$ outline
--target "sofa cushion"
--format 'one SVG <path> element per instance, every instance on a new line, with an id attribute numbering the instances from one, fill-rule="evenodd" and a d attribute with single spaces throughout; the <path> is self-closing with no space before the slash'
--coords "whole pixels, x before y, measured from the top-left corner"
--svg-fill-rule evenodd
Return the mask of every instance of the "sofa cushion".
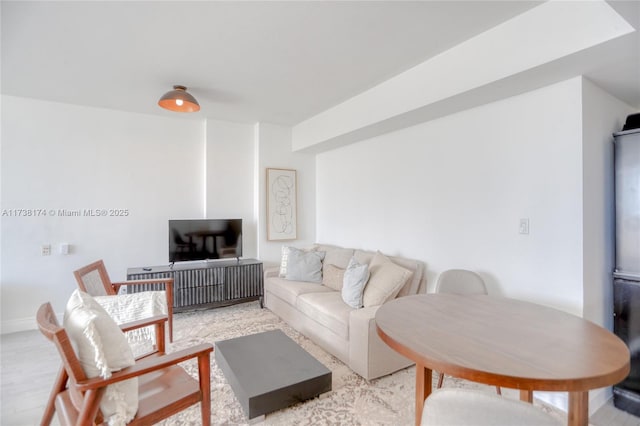
<path id="1" fill-rule="evenodd" d="M 286 279 L 291 280 L 311 282 L 322 283 L 322 268 L 325 255 L 325 251 L 306 251 L 291 247 L 289 249 L 286 275 Z"/>
<path id="2" fill-rule="evenodd" d="M 373 258 L 375 254 L 375 252 L 362 250 L 354 250 L 354 258 L 360 263 L 369 264 Z"/>
<path id="3" fill-rule="evenodd" d="M 333 265 L 346 270 L 350 260 L 353 256 L 354 250 L 346 248 L 328 248 L 324 250 L 324 246 L 320 246 L 320 250 L 322 250 L 326 251 L 324 262 L 324 269 L 328 265 Z"/>
<path id="4" fill-rule="evenodd" d="M 359 263 L 354 257 L 350 261 L 345 271 L 342 290 L 341 291 L 342 300 L 348 305 L 353 308 L 361 308 L 363 305 L 363 292 L 369 278 L 369 274 L 368 265 Z"/>
<path id="5" fill-rule="evenodd" d="M 293 306 L 296 306 L 296 300 L 299 295 L 312 292 L 334 292 L 336 291 L 320 284 L 300 281 L 292 281 L 278 277 L 273 277 L 265 281 L 265 290 L 268 291 Z"/>
<path id="6" fill-rule="evenodd" d="M 342 291 L 345 269 L 339 267 L 332 264 L 325 264 L 323 267 L 323 285 L 337 291 Z"/>
<path id="7" fill-rule="evenodd" d="M 338 249 L 342 249 L 342 247 L 336 245 L 317 243 L 316 242 L 313 246 L 315 249 L 327 252 L 333 250 Z"/>
<path id="8" fill-rule="evenodd" d="M 417 294 L 419 290 L 422 279 L 423 281 L 424 271 L 424 265 L 419 261 L 410 259 L 395 257 L 390 257 L 393 263 L 403 267 L 412 271 L 412 275 L 404 286 L 400 290 L 397 297 L 401 297 L 409 295 Z"/>
<path id="9" fill-rule="evenodd" d="M 328 292 L 307 293 L 300 295 L 297 300 L 297 307 L 300 311 L 320 324 L 346 340 L 349 336 L 349 320 L 350 312 L 355 310 L 343 302 L 340 292 L 332 291 Z"/>
<path id="10" fill-rule="evenodd" d="M 407 282 L 412 275 L 411 271 L 393 263 L 390 259 L 378 251 L 373 258 L 369 266 L 370 274 L 370 278 L 364 290 L 363 299 L 363 306 L 367 307 L 380 305 L 391 299 L 395 298 L 400 290 Z"/>

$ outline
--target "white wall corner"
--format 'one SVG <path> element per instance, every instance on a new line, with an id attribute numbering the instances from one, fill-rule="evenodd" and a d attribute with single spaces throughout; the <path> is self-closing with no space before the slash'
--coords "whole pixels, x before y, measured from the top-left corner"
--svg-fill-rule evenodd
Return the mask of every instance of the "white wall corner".
<path id="1" fill-rule="evenodd" d="M 258 148 L 258 184 L 260 204 L 258 216 L 260 220 L 260 232 L 258 236 L 258 253 L 260 259 L 264 261 L 278 261 L 281 253 L 282 244 L 303 245 L 313 243 L 315 239 L 315 196 L 315 181 L 316 177 L 315 168 L 315 156 L 309 153 L 293 153 L 291 147 L 292 131 L 291 127 L 259 122 L 256 133 Z M 295 169 L 297 173 L 297 208 L 297 239 L 293 241 L 268 241 L 266 234 L 266 168 L 282 168 Z"/>

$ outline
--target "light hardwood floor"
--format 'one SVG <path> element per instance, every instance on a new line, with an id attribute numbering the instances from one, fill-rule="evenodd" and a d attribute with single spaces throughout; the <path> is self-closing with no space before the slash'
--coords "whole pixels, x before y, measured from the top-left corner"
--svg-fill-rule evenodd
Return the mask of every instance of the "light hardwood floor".
<path id="1" fill-rule="evenodd" d="M 43 337 L 38 330 L 0 335 L 0 424 L 4 426 L 29 426 L 39 424 L 44 407 L 56 373 L 59 367 L 59 359 L 54 346 Z M 640 419 L 616 408 L 609 402 L 599 409 L 590 419 L 590 424 L 594 426 L 640 426 Z M 58 424 L 54 418 L 54 425 Z"/>

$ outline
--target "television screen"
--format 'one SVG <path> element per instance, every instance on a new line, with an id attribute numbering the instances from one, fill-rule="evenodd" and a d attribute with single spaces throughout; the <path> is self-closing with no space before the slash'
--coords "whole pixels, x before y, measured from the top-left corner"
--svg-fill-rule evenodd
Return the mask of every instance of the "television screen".
<path id="1" fill-rule="evenodd" d="M 230 258 L 240 258 L 242 254 L 242 219 L 195 219 L 191 220 L 169 220 L 169 262 Z"/>

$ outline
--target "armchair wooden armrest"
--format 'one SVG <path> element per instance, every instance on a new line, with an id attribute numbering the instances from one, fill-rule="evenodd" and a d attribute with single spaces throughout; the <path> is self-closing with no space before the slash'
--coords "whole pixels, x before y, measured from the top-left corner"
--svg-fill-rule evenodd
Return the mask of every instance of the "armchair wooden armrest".
<path id="1" fill-rule="evenodd" d="M 119 325 L 120 329 L 124 332 L 130 331 L 136 329 L 142 328 L 148 326 L 153 326 L 155 325 L 163 327 L 165 322 L 169 319 L 167 315 L 158 315 L 151 317 L 125 323 Z"/>
<path id="2" fill-rule="evenodd" d="M 122 286 L 152 284 L 165 284 L 165 291 L 171 291 L 172 293 L 174 278 L 158 278 L 154 279 L 152 278 L 150 279 L 145 279 L 133 280 L 113 282 L 112 281 L 111 285 L 117 295 L 119 290 Z"/>
<path id="3" fill-rule="evenodd" d="M 128 367 L 113 373 L 110 378 L 106 379 L 99 377 L 88 379 L 77 383 L 78 388 L 81 392 L 98 389 L 114 383 L 123 381 L 131 378 L 136 377 L 169 367 L 193 358 L 198 358 L 199 370 L 201 370 L 202 365 L 206 363 L 207 369 L 210 365 L 210 354 L 213 350 L 213 345 L 205 343 L 169 354 L 164 355 L 160 357 L 151 358 L 138 361 L 134 366 Z"/>
<path id="4" fill-rule="evenodd" d="M 156 354 L 165 354 L 166 350 L 165 333 L 165 323 L 168 319 L 168 315 L 159 315 L 140 320 L 124 323 L 119 325 L 120 329 L 125 332 L 149 326 L 155 326 L 156 347 L 155 351 L 150 352 L 138 357 L 139 359 Z"/>

